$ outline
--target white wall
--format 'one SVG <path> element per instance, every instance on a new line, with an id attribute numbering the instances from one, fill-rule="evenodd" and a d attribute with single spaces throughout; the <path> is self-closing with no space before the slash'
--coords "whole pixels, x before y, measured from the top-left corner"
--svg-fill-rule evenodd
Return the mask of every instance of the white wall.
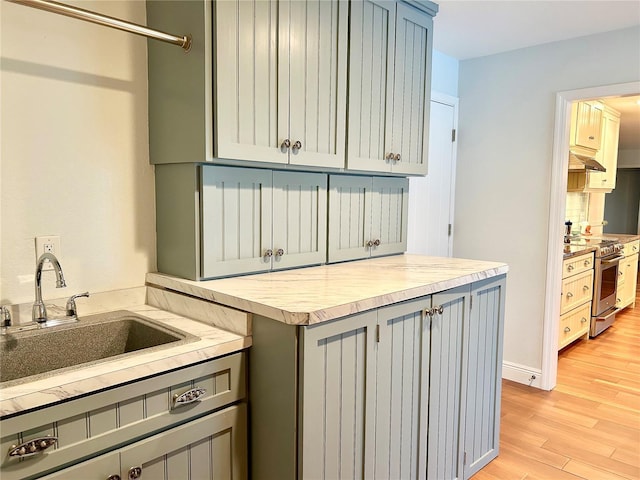
<path id="1" fill-rule="evenodd" d="M 432 80 L 431 87 L 432 91 L 446 94 L 454 97 L 458 97 L 459 65 L 459 61 L 456 59 L 434 49 L 432 59 Z"/>
<path id="2" fill-rule="evenodd" d="M 640 149 L 628 149 L 624 150 L 618 150 L 618 168 L 640 168 Z"/>
<path id="3" fill-rule="evenodd" d="M 511 268 L 508 276 L 504 354 L 505 362 L 534 372 L 542 368 L 542 346 L 552 155 L 556 92 L 596 86 L 638 81 L 640 73 L 640 27 L 558 42 L 460 62 L 460 96 L 455 219 L 454 256 L 507 262 Z"/>
<path id="4" fill-rule="evenodd" d="M 0 210 L 1 214 L 0 303 L 32 302 L 35 261 L 34 237 L 40 235 L 59 235 L 61 239 L 62 263 L 68 288 L 55 290 L 52 271 L 46 273 L 43 283 L 44 298 L 60 297 L 87 290 L 95 292 L 143 285 L 146 272 L 155 270 L 155 225 L 153 169 L 148 162 L 146 39 L 126 33 L 6 2 L 0 2 L 1 52 L 1 105 Z M 140 1 L 71 1 L 83 8 L 145 24 L 145 3 Z"/>

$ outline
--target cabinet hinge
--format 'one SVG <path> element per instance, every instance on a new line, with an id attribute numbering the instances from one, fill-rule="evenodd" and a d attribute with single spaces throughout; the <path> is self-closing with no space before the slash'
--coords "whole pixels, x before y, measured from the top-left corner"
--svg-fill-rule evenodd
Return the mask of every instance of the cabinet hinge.
<path id="1" fill-rule="evenodd" d="M 452 224 L 448 224 L 448 236 L 451 236 L 452 232 Z"/>
<path id="2" fill-rule="evenodd" d="M 451 141 L 454 142 L 456 141 L 456 129 L 452 129 L 452 134 Z"/>
<path id="3" fill-rule="evenodd" d="M 470 295 L 470 310 L 472 309 L 473 303 L 473 297 L 474 299 L 473 295 Z"/>
<path id="4" fill-rule="evenodd" d="M 466 465 L 467 463 L 467 453 L 465 450 L 463 458 L 463 465 Z"/>
<path id="5" fill-rule="evenodd" d="M 380 326 L 378 323 L 376 326 L 376 342 L 379 343 L 380 341 Z"/>

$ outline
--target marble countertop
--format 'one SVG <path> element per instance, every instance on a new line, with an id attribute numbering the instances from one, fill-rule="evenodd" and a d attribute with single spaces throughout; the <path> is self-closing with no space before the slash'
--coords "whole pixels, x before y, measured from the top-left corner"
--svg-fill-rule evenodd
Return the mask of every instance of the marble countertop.
<path id="1" fill-rule="evenodd" d="M 355 313 L 427 295 L 476 281 L 507 273 L 508 266 L 502 263 L 454 258 L 432 257 L 407 254 L 328 265 L 206 281 L 192 281 L 157 273 L 147 273 L 147 283 L 201 298 L 241 310 L 275 319 L 288 324 L 299 325 L 309 325 L 342 317 Z"/>
<path id="2" fill-rule="evenodd" d="M 250 347 L 252 338 L 248 335 L 234 333 L 155 306 L 157 302 L 152 299 L 153 295 L 147 295 L 147 286 L 135 289 L 131 289 L 124 294 L 116 294 L 116 301 L 112 296 L 105 300 L 108 295 L 96 295 L 95 298 L 78 300 L 78 313 L 88 315 L 94 313 L 124 309 L 199 337 L 196 341 L 175 346 L 104 361 L 74 369 L 68 369 L 26 383 L 0 388 L 0 417 L 14 414 L 41 407 L 135 380 L 231 353 Z M 162 301 L 166 302 L 163 293 L 159 291 L 155 294 L 164 297 Z M 205 308 L 207 302 L 198 302 Z"/>
<path id="3" fill-rule="evenodd" d="M 563 259 L 567 259 L 588 253 L 596 250 L 595 246 L 565 244 L 563 248 Z"/>
<path id="4" fill-rule="evenodd" d="M 564 244 L 563 249 L 563 259 L 567 259 L 572 257 L 581 255 L 596 250 L 596 246 L 605 241 L 616 241 L 622 243 L 626 243 L 638 240 L 640 239 L 640 235 L 624 234 L 618 234 L 613 233 L 609 234 L 587 236 L 583 235 L 572 240 L 571 244 Z"/>

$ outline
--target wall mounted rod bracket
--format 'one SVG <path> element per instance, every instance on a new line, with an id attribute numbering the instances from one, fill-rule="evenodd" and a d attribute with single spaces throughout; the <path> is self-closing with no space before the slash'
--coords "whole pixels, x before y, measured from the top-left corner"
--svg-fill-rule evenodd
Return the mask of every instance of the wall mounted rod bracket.
<path id="1" fill-rule="evenodd" d="M 180 46 L 187 52 L 191 49 L 191 35 L 177 36 L 153 29 L 140 25 L 75 7 L 48 0 L 5 0 L 10 2 L 39 9 L 46 11 L 113 28 Z"/>

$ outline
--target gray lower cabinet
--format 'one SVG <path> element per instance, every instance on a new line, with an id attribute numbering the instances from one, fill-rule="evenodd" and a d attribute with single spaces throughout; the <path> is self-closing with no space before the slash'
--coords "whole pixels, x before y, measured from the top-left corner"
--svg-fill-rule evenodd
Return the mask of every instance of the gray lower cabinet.
<path id="1" fill-rule="evenodd" d="M 328 259 L 330 263 L 401 253 L 406 251 L 409 179 L 396 177 L 374 177 L 347 175 L 329 175 Z"/>
<path id="2" fill-rule="evenodd" d="M 294 327 L 261 317 L 254 318 L 250 387 L 252 426 L 252 477 L 256 479 L 323 479 L 350 478 L 454 480 L 468 478 L 498 454 L 502 334 L 504 314 L 505 277 L 502 276 L 314 326 Z"/>
<path id="3" fill-rule="evenodd" d="M 40 478 L 47 473 L 47 479 L 97 480 L 130 478 L 129 468 L 140 467 L 144 478 L 164 478 L 170 480 L 236 478 L 247 478 L 247 434 L 245 353 L 241 352 L 155 376 L 65 402 L 0 420 L 0 449 L 7 453 L 11 447 L 26 444 L 26 452 L 37 439 L 49 436 L 57 437 L 57 443 L 33 457 L 14 457 L 4 454 L 0 464 L 0 477 L 4 480 L 22 480 Z M 174 398 L 194 389 L 206 390 L 195 403 L 174 406 Z"/>
<path id="4" fill-rule="evenodd" d="M 156 166 L 156 198 L 158 269 L 162 272 L 196 280 L 326 263 L 327 174 L 309 173 L 205 165 L 171 164 Z"/>
<path id="5" fill-rule="evenodd" d="M 246 447 L 246 404 L 239 404 L 187 423 L 151 437 L 114 452 L 92 459 L 43 477 L 43 480 L 110 480 L 140 478 L 178 480 L 206 480 L 247 479 Z"/>

